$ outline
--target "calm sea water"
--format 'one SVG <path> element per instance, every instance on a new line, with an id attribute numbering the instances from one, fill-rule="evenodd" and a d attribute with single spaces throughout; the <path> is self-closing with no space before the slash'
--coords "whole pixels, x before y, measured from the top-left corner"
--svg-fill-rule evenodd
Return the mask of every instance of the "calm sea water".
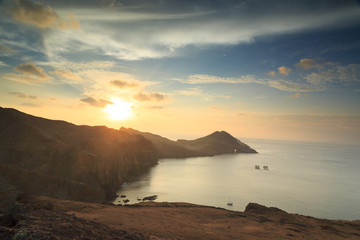
<path id="1" fill-rule="evenodd" d="M 259 152 L 259 154 L 234 154 L 206 157 L 179 159 L 161 159 L 159 164 L 132 182 L 122 185 L 118 193 L 126 195 L 131 203 L 137 203 L 137 199 L 152 195 L 158 195 L 157 201 L 186 202 L 219 207 L 242 212 L 250 201 L 269 206 L 274 206 L 289 212 L 303 214 L 321 218 L 354 220 L 360 218 L 360 146 L 322 143 L 290 142 L 285 141 L 255 140 L 251 139 L 244 141 Z M 269 171 L 254 169 L 256 164 L 269 167 Z M 226 206 L 229 201 L 233 202 L 233 206 Z M 113 203 L 119 203 L 120 198 Z"/>

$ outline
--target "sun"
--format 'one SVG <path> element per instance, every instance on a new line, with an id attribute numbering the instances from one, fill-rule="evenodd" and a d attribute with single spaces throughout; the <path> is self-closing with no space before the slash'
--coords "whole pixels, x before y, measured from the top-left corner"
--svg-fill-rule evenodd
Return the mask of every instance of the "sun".
<path id="1" fill-rule="evenodd" d="M 115 120 L 124 120 L 129 119 L 132 115 L 132 104 L 128 102 L 124 101 L 120 99 L 112 99 L 112 103 L 114 104 L 107 104 L 107 105 L 104 109 L 104 110 L 108 115 L 109 118 Z"/>

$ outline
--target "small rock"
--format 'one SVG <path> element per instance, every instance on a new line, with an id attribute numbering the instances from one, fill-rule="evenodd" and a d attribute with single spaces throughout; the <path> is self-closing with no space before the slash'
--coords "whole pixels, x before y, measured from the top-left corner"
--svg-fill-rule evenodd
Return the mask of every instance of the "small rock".
<path id="1" fill-rule="evenodd" d="M 153 201 L 157 199 L 157 195 L 152 195 L 154 196 L 149 196 L 142 199 L 144 201 L 148 200 L 149 201 Z"/>

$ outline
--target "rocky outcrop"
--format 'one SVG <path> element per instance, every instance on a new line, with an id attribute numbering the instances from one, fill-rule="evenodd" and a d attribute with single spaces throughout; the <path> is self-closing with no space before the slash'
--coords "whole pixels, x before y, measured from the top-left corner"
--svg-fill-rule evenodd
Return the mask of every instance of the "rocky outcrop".
<path id="1" fill-rule="evenodd" d="M 286 212 L 278 208 L 274 207 L 268 207 L 255 203 L 250 203 L 246 206 L 245 211 L 247 213 L 264 214 L 284 213 L 286 213 Z"/>

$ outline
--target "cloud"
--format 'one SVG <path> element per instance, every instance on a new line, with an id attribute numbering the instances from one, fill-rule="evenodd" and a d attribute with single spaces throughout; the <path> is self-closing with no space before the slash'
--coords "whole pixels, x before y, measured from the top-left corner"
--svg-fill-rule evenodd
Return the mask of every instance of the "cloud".
<path id="1" fill-rule="evenodd" d="M 273 77 L 277 74 L 276 73 L 275 71 L 269 71 L 269 73 L 268 74 Z"/>
<path id="2" fill-rule="evenodd" d="M 148 109 L 162 109 L 165 107 L 161 106 L 149 106 Z"/>
<path id="3" fill-rule="evenodd" d="M 321 86 L 330 86 L 342 84 L 346 86 L 351 86 L 360 83 L 360 64 L 348 64 L 350 65 L 343 66 L 339 65 L 331 66 L 330 68 L 320 72 L 316 73 L 312 73 L 305 76 L 304 78 L 310 83 Z"/>
<path id="4" fill-rule="evenodd" d="M 113 104 L 112 102 L 105 100 L 101 99 L 97 100 L 91 97 L 87 97 L 87 98 L 80 99 L 80 101 L 87 103 L 92 106 L 96 107 L 100 107 L 100 108 L 104 107 L 108 104 Z"/>
<path id="5" fill-rule="evenodd" d="M 276 79 L 258 78 L 252 75 L 247 75 L 236 78 L 227 78 L 215 76 L 198 74 L 196 75 L 190 75 L 187 79 L 176 78 L 172 80 L 174 80 L 189 84 L 215 84 L 219 83 L 226 84 L 257 84 L 266 85 L 283 91 L 292 92 L 305 92 L 320 91 L 325 89 L 321 86 L 318 86 L 313 84 L 305 83 L 299 83 L 288 80 L 280 79 Z"/>
<path id="6" fill-rule="evenodd" d="M 27 102 L 25 103 L 20 104 L 23 106 L 30 107 L 41 107 L 41 105 L 40 104 L 30 103 Z"/>
<path id="7" fill-rule="evenodd" d="M 41 65 L 48 66 L 57 69 L 62 69 L 63 71 L 80 72 L 92 70 L 98 70 L 105 71 L 103 70 L 109 69 L 115 66 L 115 62 L 111 61 L 82 61 L 76 62 L 62 59 L 61 61 L 51 61 L 41 62 Z"/>
<path id="8" fill-rule="evenodd" d="M 13 49 L 4 45 L 0 45 L 0 56 L 8 56 L 12 55 L 16 53 L 16 50 Z"/>
<path id="9" fill-rule="evenodd" d="M 350 86 L 354 86 L 360 83 L 360 64 L 351 64 L 344 66 L 333 63 L 323 63 L 324 68 L 317 68 L 318 72 L 313 72 L 305 75 L 299 74 L 296 81 L 291 79 L 279 79 L 281 78 L 274 79 L 262 78 L 251 75 L 246 75 L 235 78 L 230 78 L 208 75 L 197 74 L 188 76 L 187 78 L 173 78 L 173 80 L 188 84 L 192 84 L 196 85 L 201 84 L 260 84 L 275 88 L 279 90 L 290 92 L 297 92 L 297 94 L 308 92 L 322 91 L 331 88 L 336 88 Z M 195 88 L 191 91 L 177 91 L 178 93 L 198 95 L 203 93 Z M 284 73 L 289 71 L 283 66 L 285 70 L 280 67 Z M 294 75 L 298 73 L 295 72 Z"/>
<path id="10" fill-rule="evenodd" d="M 135 60 L 150 58 L 159 58 L 175 56 L 186 46 L 198 46 L 204 48 L 216 45 L 233 45 L 252 42 L 258 37 L 277 34 L 281 34 L 325 27 L 332 27 L 336 25 L 343 25 L 359 21 L 359 14 L 358 7 L 355 2 L 343 1 L 338 1 L 324 4 L 299 2 L 294 4 L 289 4 L 285 1 L 261 1 L 232 1 L 208 3 L 204 1 L 196 1 L 196 3 L 185 1 L 156 1 L 151 4 L 137 1 L 123 3 L 123 7 L 116 7 L 111 9 L 94 7 L 71 9 L 81 23 L 82 34 L 62 34 L 46 40 L 47 48 L 52 54 L 59 54 L 64 53 L 64 49 L 57 46 L 68 46 L 65 51 L 71 53 L 79 50 L 72 43 L 77 42 L 81 46 L 94 51 L 120 59 Z M 51 8 L 41 6 L 49 12 Z"/>
<path id="11" fill-rule="evenodd" d="M 198 88 L 186 88 L 188 89 L 177 90 L 176 89 L 175 94 L 179 95 L 192 96 L 202 96 L 204 95 L 204 91 L 202 89 Z"/>
<path id="12" fill-rule="evenodd" d="M 21 64 L 15 67 L 14 70 L 21 73 L 28 75 L 34 76 L 39 78 L 42 79 L 51 79 L 51 77 L 45 73 L 41 67 L 37 67 L 35 64 L 31 63 L 28 62 L 28 63 Z"/>
<path id="13" fill-rule="evenodd" d="M 58 25 L 59 28 L 64 29 L 80 29 L 81 27 L 79 21 L 75 19 L 75 18 L 74 14 L 70 14 L 69 16 L 69 20 L 62 20 L 64 19 L 59 20 Z"/>
<path id="14" fill-rule="evenodd" d="M 14 67 L 14 70 L 19 73 L 6 73 L 0 74 L 1 77 L 6 80 L 13 81 L 21 82 L 29 84 L 43 82 L 51 79 L 51 77 L 44 72 L 43 68 L 39 67 L 32 63 L 24 63 Z"/>
<path id="15" fill-rule="evenodd" d="M 147 93 L 143 91 L 142 91 L 137 94 L 133 96 L 136 100 L 141 101 L 163 101 L 168 98 L 168 96 L 160 93 Z"/>
<path id="16" fill-rule="evenodd" d="M 314 59 L 306 58 L 302 59 L 300 59 L 299 63 L 298 63 L 295 65 L 304 69 L 310 69 L 315 68 L 320 69 L 324 68 L 324 65 L 319 63 Z"/>
<path id="17" fill-rule="evenodd" d="M 177 78 L 173 78 L 173 80 L 178 81 L 185 83 L 192 84 L 199 84 L 218 83 L 253 83 L 258 81 L 256 77 L 251 75 L 247 75 L 236 78 L 227 78 L 210 75 L 200 74 L 197 74 L 193 75 L 187 76 L 189 77 L 185 79 Z"/>
<path id="18" fill-rule="evenodd" d="M 1 61 L 0 62 L 0 67 L 2 67 L 9 66 L 7 64 Z"/>
<path id="19" fill-rule="evenodd" d="M 126 81 L 122 80 L 113 80 L 109 83 L 114 86 L 122 89 L 125 88 L 130 88 L 140 86 L 136 83 L 130 83 Z"/>
<path id="20" fill-rule="evenodd" d="M 152 96 L 150 97 L 156 101 L 161 101 L 166 100 L 164 99 L 168 96 L 158 93 L 153 93 L 149 96 Z"/>
<path id="21" fill-rule="evenodd" d="M 282 66 L 278 68 L 279 73 L 283 75 L 288 75 L 292 70 L 293 69 L 283 66 Z"/>
<path id="22" fill-rule="evenodd" d="M 321 91 L 325 90 L 325 88 L 321 86 L 316 85 L 307 83 L 299 83 L 291 81 L 280 79 L 276 80 L 273 80 L 265 81 L 259 84 L 262 84 L 267 85 L 276 89 L 288 92 L 308 92 Z"/>
<path id="23" fill-rule="evenodd" d="M 69 28 L 76 29 L 80 28 L 80 23 L 76 20 L 75 20 L 73 15 L 70 15 L 70 20 L 66 21 L 60 18 L 49 5 L 44 6 L 39 2 L 34 2 L 27 0 L 14 0 L 15 6 L 12 10 L 12 15 L 14 19 L 20 22 L 36 26 L 42 28 L 60 28 L 64 29 Z"/>
<path id="24" fill-rule="evenodd" d="M 35 100 L 39 98 L 37 96 L 29 95 L 26 94 L 21 92 L 8 92 L 8 94 L 13 95 L 14 95 L 19 98 L 22 98 L 33 99 Z"/>
<path id="25" fill-rule="evenodd" d="M 292 95 L 289 97 L 295 99 L 302 97 L 308 96 L 308 94 L 304 93 L 296 93 Z"/>
<path id="26" fill-rule="evenodd" d="M 56 70 L 52 72 L 49 73 L 57 75 L 61 77 L 77 81 L 83 80 L 79 76 L 69 71 L 60 70 Z"/>

